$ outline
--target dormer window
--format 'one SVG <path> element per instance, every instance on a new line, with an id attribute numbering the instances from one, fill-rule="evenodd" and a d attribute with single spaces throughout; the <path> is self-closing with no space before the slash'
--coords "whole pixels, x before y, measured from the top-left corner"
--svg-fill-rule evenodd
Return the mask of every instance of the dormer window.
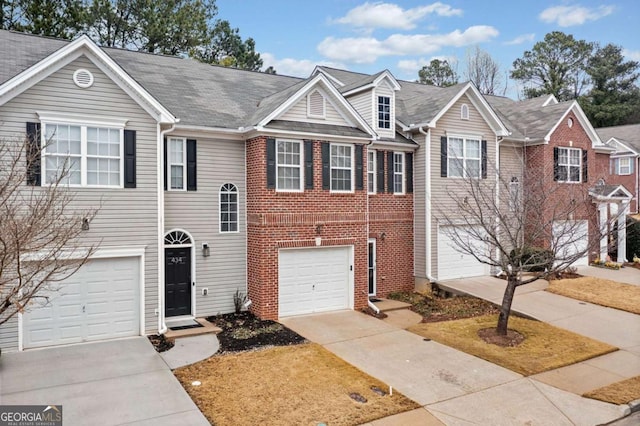
<path id="1" fill-rule="evenodd" d="M 391 98 L 387 96 L 378 96 L 378 128 L 383 129 L 391 129 Z"/>
<path id="2" fill-rule="evenodd" d="M 461 119 L 464 120 L 468 120 L 469 118 L 469 108 L 467 104 L 462 104 L 461 109 Z"/>
<path id="3" fill-rule="evenodd" d="M 325 98 L 319 91 L 315 90 L 307 96 L 307 113 L 308 117 L 313 118 L 325 118 L 326 108 L 326 102 Z"/>

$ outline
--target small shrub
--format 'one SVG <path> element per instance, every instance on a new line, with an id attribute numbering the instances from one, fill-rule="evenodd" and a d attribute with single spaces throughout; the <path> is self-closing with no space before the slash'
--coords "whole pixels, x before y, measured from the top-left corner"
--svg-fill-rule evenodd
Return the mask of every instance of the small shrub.
<path id="1" fill-rule="evenodd" d="M 242 309 L 247 301 L 248 301 L 248 296 L 242 292 L 238 289 L 237 289 L 233 297 L 234 301 L 235 313 L 238 314 L 242 311 Z"/>
<path id="2" fill-rule="evenodd" d="M 538 272 L 543 272 L 550 269 L 553 265 L 553 252 L 550 250 L 538 247 L 525 247 L 521 249 L 515 249 L 511 251 L 510 256 L 511 263 L 515 265 L 521 264 L 525 271 Z"/>
<path id="3" fill-rule="evenodd" d="M 627 221 L 627 237 L 626 246 L 627 250 L 626 257 L 628 259 L 633 259 L 637 258 L 636 254 L 640 253 L 640 221 L 634 220 L 630 218 Z"/>

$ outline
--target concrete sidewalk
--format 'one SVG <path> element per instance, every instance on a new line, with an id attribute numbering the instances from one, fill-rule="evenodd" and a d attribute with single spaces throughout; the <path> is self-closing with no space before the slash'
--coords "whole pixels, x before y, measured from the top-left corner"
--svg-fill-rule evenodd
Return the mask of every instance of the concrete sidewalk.
<path id="1" fill-rule="evenodd" d="M 548 283 L 542 279 L 518 288 L 512 305 L 513 311 L 618 347 L 619 351 L 558 369 L 532 376 L 536 380 L 579 395 L 591 390 L 640 375 L 640 316 L 626 312 L 576 300 L 544 291 Z M 472 295 L 500 305 L 506 284 L 506 281 L 492 277 L 477 277 L 442 282 L 440 287 Z M 590 270 L 580 270 L 583 275 Z"/>
<path id="2" fill-rule="evenodd" d="M 372 422 L 373 425 L 428 425 L 432 424 L 461 425 L 482 424 L 503 425 L 524 424 L 591 425 L 607 423 L 625 414 L 621 407 L 584 398 L 518 374 L 483 360 L 418 336 L 387 323 L 354 311 L 343 311 L 323 314 L 286 318 L 282 323 L 310 340 L 320 344 L 346 361 L 397 390 L 422 405 L 423 409 L 409 412 Z"/>
<path id="3" fill-rule="evenodd" d="M 626 267 L 616 270 L 609 269 L 590 266 L 580 266 L 577 268 L 579 274 L 587 276 L 602 278 L 628 284 L 636 285 L 640 286 L 640 270 L 630 267 Z"/>

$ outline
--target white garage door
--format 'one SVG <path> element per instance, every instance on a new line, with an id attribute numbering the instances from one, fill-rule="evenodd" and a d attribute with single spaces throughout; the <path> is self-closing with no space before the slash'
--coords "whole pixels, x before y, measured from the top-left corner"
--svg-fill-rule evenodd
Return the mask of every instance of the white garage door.
<path id="1" fill-rule="evenodd" d="M 55 291 L 49 291 L 50 301 L 46 306 L 34 307 L 23 315 L 23 348 L 31 348 L 131 336 L 140 334 L 139 282 L 140 262 L 136 256 L 129 258 L 97 259 L 88 262 L 73 275 L 63 282 L 54 284 Z"/>
<path id="2" fill-rule="evenodd" d="M 586 254 L 572 264 L 576 266 L 583 265 L 588 265 L 588 221 L 583 221 L 556 221 L 553 225 L 553 239 L 556 246 L 556 257 L 559 259 L 570 257 L 578 253 L 584 252 Z"/>
<path id="3" fill-rule="evenodd" d="M 438 280 L 453 279 L 486 275 L 489 271 L 487 265 L 480 263 L 472 255 L 464 253 L 458 251 L 455 244 L 451 238 L 451 227 L 441 226 L 438 233 Z M 476 241 L 470 240 L 479 252 L 487 252 L 486 244 Z M 456 232 L 464 238 L 470 238 L 465 232 L 463 227 L 458 227 Z"/>
<path id="4" fill-rule="evenodd" d="M 350 266 L 351 247 L 339 247 L 337 248 L 323 248 L 280 250 L 279 255 L 279 316 L 281 317 L 318 312 L 347 309 L 349 305 L 350 279 L 351 275 Z"/>

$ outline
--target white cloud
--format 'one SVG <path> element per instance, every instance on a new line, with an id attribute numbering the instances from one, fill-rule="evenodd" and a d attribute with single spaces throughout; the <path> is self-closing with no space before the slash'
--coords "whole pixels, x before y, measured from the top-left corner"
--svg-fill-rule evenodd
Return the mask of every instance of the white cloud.
<path id="1" fill-rule="evenodd" d="M 417 76 L 418 71 L 424 66 L 429 65 L 432 60 L 437 59 L 441 61 L 446 61 L 453 66 L 454 69 L 457 68 L 457 58 L 453 56 L 435 55 L 437 56 L 432 56 L 428 59 L 423 57 L 418 59 L 407 59 L 398 61 L 397 65 L 398 69 L 406 74 L 411 74 Z"/>
<path id="2" fill-rule="evenodd" d="M 417 55 L 426 55 L 434 53 L 446 46 L 459 47 L 476 44 L 490 40 L 498 35 L 498 30 L 490 26 L 471 26 L 464 31 L 456 30 L 446 34 L 416 34 L 412 35 L 394 34 L 383 40 L 379 40 L 372 37 L 348 38 L 342 38 L 326 37 L 318 46 L 319 52 L 331 60 L 358 63 L 373 63 L 380 57 L 386 56 Z"/>
<path id="3" fill-rule="evenodd" d="M 267 69 L 269 66 L 273 66 L 277 73 L 277 74 L 291 76 L 306 78 L 311 74 L 316 65 L 322 65 L 330 67 L 345 69 L 344 65 L 336 62 L 326 61 L 314 61 L 306 59 L 298 59 L 288 58 L 278 59 L 272 54 L 267 52 L 265 53 L 260 53 L 261 58 L 263 61 L 263 70 Z"/>
<path id="4" fill-rule="evenodd" d="M 594 21 L 611 14 L 614 10 L 614 6 L 600 6 L 596 8 L 589 8 L 576 5 L 570 6 L 556 6 L 547 8 L 540 13 L 539 17 L 543 22 L 550 23 L 554 23 L 562 27 L 567 27 L 581 25 L 588 21 Z"/>
<path id="5" fill-rule="evenodd" d="M 526 34 L 520 35 L 511 40 L 504 43 L 506 45 L 516 45 L 534 41 L 535 35 L 536 34 L 531 33 L 530 34 Z"/>
<path id="6" fill-rule="evenodd" d="M 628 59 L 629 60 L 636 61 L 640 61 L 640 50 L 632 51 L 633 50 L 624 49 L 622 53 L 624 57 Z"/>
<path id="7" fill-rule="evenodd" d="M 455 9 L 448 5 L 438 2 L 429 5 L 421 6 L 409 9 L 404 9 L 396 4 L 379 2 L 371 3 L 367 2 L 352 9 L 344 16 L 333 21 L 337 23 L 351 25 L 358 28 L 412 29 L 416 27 L 416 23 L 429 14 L 434 14 L 440 16 L 457 16 L 462 15 L 462 9 Z"/>

